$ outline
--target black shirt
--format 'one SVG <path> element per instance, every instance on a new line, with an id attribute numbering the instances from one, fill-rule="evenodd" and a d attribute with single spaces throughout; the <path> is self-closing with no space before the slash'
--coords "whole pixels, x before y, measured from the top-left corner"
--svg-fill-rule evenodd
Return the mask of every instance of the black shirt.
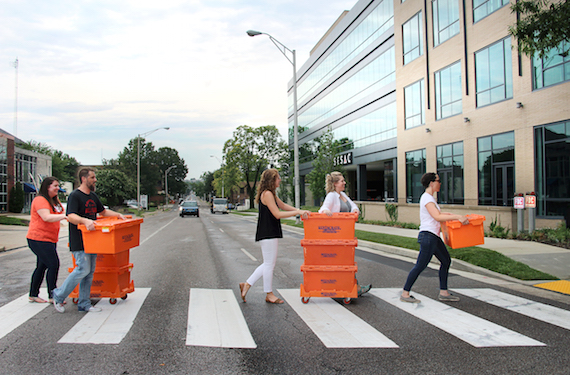
<path id="1" fill-rule="evenodd" d="M 76 214 L 81 217 L 87 218 L 95 221 L 97 217 L 97 213 L 104 211 L 105 209 L 98 197 L 94 192 L 90 192 L 88 195 L 76 188 L 68 197 L 66 214 Z M 71 251 L 84 251 L 82 233 L 75 224 L 69 223 L 69 242 Z"/>
<path id="2" fill-rule="evenodd" d="M 274 238 L 283 238 L 281 224 L 279 219 L 275 218 L 267 206 L 263 204 L 260 199 L 259 204 L 259 213 L 255 241 Z"/>

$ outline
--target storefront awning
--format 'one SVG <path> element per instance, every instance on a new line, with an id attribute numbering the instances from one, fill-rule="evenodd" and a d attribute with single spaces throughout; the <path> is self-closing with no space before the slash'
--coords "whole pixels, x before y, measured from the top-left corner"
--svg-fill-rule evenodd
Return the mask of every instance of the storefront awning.
<path id="1" fill-rule="evenodd" d="M 24 191 L 24 192 L 29 193 L 35 193 L 36 191 L 36 189 L 34 185 L 30 183 L 25 182 L 23 183 Z"/>

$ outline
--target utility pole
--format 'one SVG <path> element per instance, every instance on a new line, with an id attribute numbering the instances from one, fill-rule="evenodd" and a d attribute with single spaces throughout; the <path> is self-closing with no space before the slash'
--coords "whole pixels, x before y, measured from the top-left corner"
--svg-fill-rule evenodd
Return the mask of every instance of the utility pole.
<path id="1" fill-rule="evenodd" d="M 18 102 L 18 70 L 19 62 L 17 57 L 15 61 L 14 61 L 13 65 L 15 69 L 15 94 L 14 115 L 14 124 L 13 135 L 17 137 L 17 122 Z"/>

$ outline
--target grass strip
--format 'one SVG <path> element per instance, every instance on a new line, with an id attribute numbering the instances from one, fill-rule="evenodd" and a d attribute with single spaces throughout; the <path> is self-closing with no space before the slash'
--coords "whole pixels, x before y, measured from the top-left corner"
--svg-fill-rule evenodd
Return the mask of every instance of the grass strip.
<path id="1" fill-rule="evenodd" d="M 14 217 L 0 216 L 0 225 L 14 225 L 25 226 L 29 226 L 29 220 L 25 219 L 16 218 Z"/>
<path id="2" fill-rule="evenodd" d="M 452 258 L 458 259 L 489 270 L 522 280 L 559 280 L 554 276 L 534 269 L 523 263 L 514 260 L 496 251 L 480 247 L 470 247 L 458 249 L 447 248 Z M 355 234 L 358 239 L 387 245 L 419 251 L 419 244 L 415 238 L 356 230 Z M 284 224 L 302 228 L 303 224 L 297 224 L 292 220 L 281 220 Z"/>

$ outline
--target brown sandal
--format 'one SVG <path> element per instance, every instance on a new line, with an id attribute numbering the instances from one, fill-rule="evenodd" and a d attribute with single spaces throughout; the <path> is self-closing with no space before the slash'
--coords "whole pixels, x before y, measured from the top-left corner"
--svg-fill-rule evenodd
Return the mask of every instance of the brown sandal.
<path id="1" fill-rule="evenodd" d="M 274 301 L 270 301 L 270 300 L 266 298 L 266 300 L 264 300 L 268 303 L 277 304 L 282 304 L 285 302 L 282 299 L 278 298 Z"/>

